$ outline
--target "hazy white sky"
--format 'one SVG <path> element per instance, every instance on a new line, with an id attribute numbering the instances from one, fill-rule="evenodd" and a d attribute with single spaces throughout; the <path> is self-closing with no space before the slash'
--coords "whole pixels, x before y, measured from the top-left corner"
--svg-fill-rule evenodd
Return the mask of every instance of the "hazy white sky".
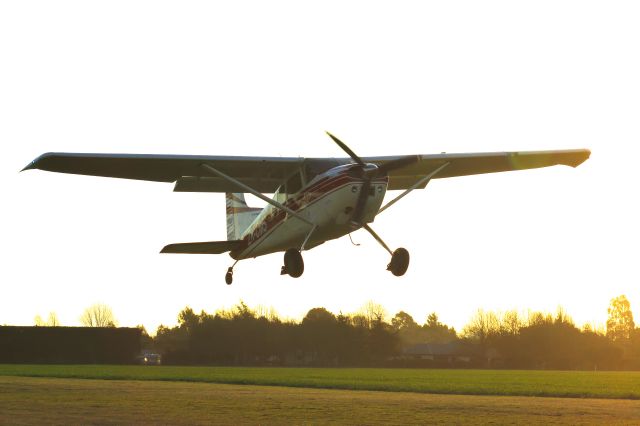
<path id="1" fill-rule="evenodd" d="M 460 329 L 477 308 L 554 310 L 562 304 L 577 322 L 604 322 L 609 299 L 626 293 L 638 318 L 640 314 L 638 167 L 640 132 L 640 9 L 636 2 L 551 1 L 519 2 L 378 2 L 374 1 L 166 2 L 162 1 L 60 2 L 5 1 L 0 4 L 0 179 L 2 194 L 0 214 L 0 324 L 31 325 L 35 315 L 56 311 L 63 325 L 76 325 L 83 309 L 96 301 L 111 305 L 121 325 L 144 324 L 152 332 L 161 323 L 172 325 L 183 306 L 212 311 L 244 301 L 251 306 L 273 306 L 282 316 L 300 318 L 311 307 L 323 306 L 335 312 L 353 312 L 369 300 L 383 304 L 391 315 L 403 308 L 421 322 L 434 310 L 444 322 Z M 280 276 L 280 253 L 237 264 L 233 286 L 225 286 L 223 276 L 232 259 L 227 256 L 159 255 L 166 243 L 225 239 L 224 194 L 172 193 L 172 185 L 18 170 L 46 151 L 308 156 L 345 156 L 323 132 L 328 129 L 362 155 L 590 148 L 592 158 L 575 170 L 566 167 L 433 181 L 425 191 L 416 191 L 375 220 L 373 227 L 392 247 L 405 246 L 413 256 L 407 276 L 398 279 L 385 270 L 389 255 L 365 232 L 354 233 L 355 248 L 346 237 L 305 253 L 305 273 L 299 280 Z"/>

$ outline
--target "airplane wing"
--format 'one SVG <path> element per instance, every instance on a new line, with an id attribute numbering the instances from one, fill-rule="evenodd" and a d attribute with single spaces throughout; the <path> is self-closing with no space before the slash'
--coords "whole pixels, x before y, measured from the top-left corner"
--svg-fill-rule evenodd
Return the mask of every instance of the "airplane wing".
<path id="1" fill-rule="evenodd" d="M 99 154 L 77 153 L 46 153 L 37 158 L 22 170 L 35 169 L 64 173 L 175 183 L 174 191 L 185 192 L 243 192 L 241 188 L 221 178 L 212 176 L 200 167 L 204 163 L 209 164 L 226 174 L 261 192 L 272 193 L 293 173 L 300 167 L 304 159 L 292 157 L 247 157 L 225 156 L 169 155 L 143 154 Z"/>
<path id="2" fill-rule="evenodd" d="M 221 254 L 241 247 L 247 244 L 246 242 L 241 240 L 230 240 L 228 241 L 196 242 L 190 243 L 177 243 L 166 245 L 161 251 L 161 253 L 201 254 Z"/>
<path id="3" fill-rule="evenodd" d="M 521 170 L 546 167 L 557 165 L 564 165 L 576 167 L 588 159 L 591 151 L 585 149 L 569 150 L 537 151 L 451 154 L 418 155 L 415 162 L 389 172 L 389 190 L 407 189 L 423 177 L 434 171 L 443 164 L 449 163 L 445 168 L 435 175 L 434 179 L 500 172 Z M 400 158 L 403 156 L 390 156 L 386 157 L 363 157 L 363 161 L 380 165 Z M 426 183 L 417 188 L 424 188 Z"/>
<path id="4" fill-rule="evenodd" d="M 168 155 L 144 154 L 92 154 L 70 153 L 46 153 L 37 158 L 22 170 L 37 169 L 55 172 L 175 183 L 174 191 L 185 192 L 244 192 L 242 188 L 222 178 L 213 176 L 202 168 L 202 164 L 208 164 L 261 193 L 273 193 L 289 177 L 303 166 L 322 171 L 337 165 L 353 162 L 350 158 L 251 157 L 226 156 Z M 576 167 L 590 157 L 590 151 L 585 149 L 571 150 L 452 154 L 416 155 L 416 161 L 389 172 L 389 189 L 406 189 L 444 164 L 449 164 L 433 178 L 443 178 L 546 167 L 556 165 L 565 165 Z M 407 156 L 386 156 L 382 157 L 362 157 L 363 161 L 381 165 Z"/>

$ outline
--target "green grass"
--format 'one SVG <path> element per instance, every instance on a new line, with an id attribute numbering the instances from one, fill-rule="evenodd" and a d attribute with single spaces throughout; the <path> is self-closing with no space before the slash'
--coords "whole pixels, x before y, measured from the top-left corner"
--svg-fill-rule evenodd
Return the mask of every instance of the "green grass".
<path id="1" fill-rule="evenodd" d="M 265 368 L 243 367 L 186 367 L 164 366 L 159 367 L 95 365 L 0 365 L 0 376 L 18 376 L 118 380 L 149 380 L 264 385 L 313 388 L 388 391 L 448 394 L 577 397 L 631 399 L 640 399 L 640 372 L 543 371 L 507 370 L 444 370 L 410 369 L 320 368 Z"/>

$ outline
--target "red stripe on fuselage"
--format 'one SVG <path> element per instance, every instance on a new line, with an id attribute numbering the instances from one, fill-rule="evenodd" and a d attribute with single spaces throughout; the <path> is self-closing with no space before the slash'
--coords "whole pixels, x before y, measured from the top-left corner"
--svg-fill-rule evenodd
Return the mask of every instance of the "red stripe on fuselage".
<path id="1" fill-rule="evenodd" d="M 287 207 L 296 212 L 310 206 L 316 202 L 343 187 L 352 184 L 362 184 L 363 180 L 351 177 L 345 174 L 335 176 L 323 179 L 289 199 L 283 204 Z M 248 253 L 249 254 L 259 246 L 275 230 L 277 226 L 283 223 L 286 216 L 284 211 L 277 209 L 256 226 L 251 234 L 247 234 L 242 240 L 246 242 L 246 246 L 239 250 L 235 250 L 230 253 L 233 258 L 251 248 Z M 373 179 L 372 183 L 388 183 L 388 177 Z"/>

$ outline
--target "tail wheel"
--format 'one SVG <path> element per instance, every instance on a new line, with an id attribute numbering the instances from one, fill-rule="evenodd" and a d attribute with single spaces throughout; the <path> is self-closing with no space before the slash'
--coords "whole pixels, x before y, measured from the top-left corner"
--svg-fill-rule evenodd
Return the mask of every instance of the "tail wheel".
<path id="1" fill-rule="evenodd" d="M 392 257 L 390 262 L 387 266 L 387 270 L 391 271 L 392 274 L 396 276 L 401 276 L 405 274 L 408 268 L 410 259 L 409 252 L 404 248 L 398 248 L 393 252 Z"/>
<path id="2" fill-rule="evenodd" d="M 294 278 L 298 278 L 303 274 L 304 270 L 304 264 L 302 256 L 299 250 L 293 248 L 286 250 L 284 257 L 284 265 L 283 270 L 289 275 Z"/>

